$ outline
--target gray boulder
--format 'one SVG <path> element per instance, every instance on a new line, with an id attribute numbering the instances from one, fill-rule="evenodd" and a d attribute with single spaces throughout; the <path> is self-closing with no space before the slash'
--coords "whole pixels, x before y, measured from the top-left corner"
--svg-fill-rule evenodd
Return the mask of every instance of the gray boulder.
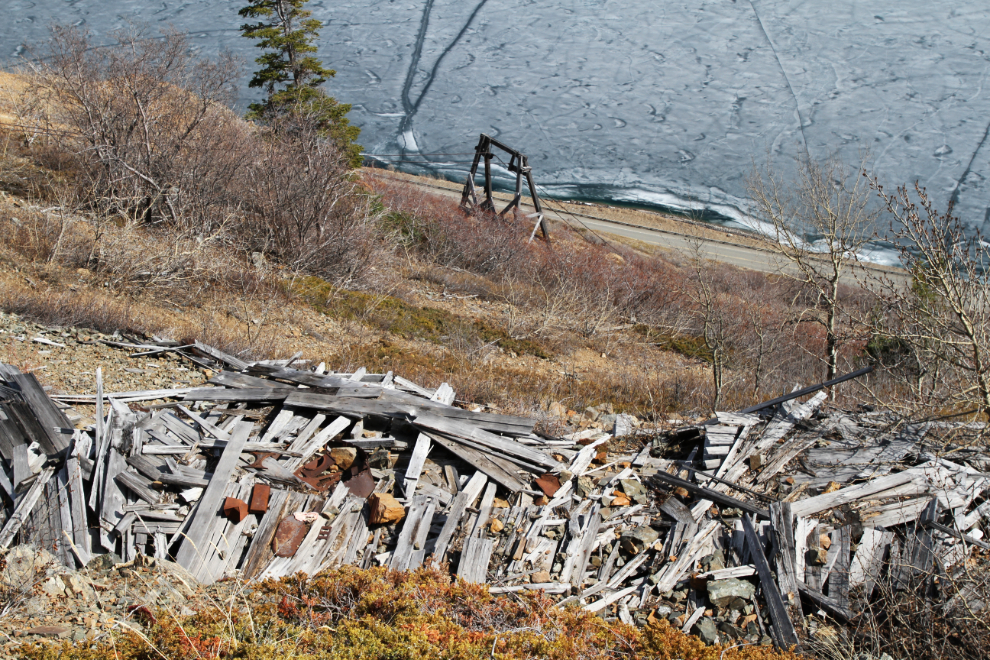
<path id="1" fill-rule="evenodd" d="M 727 606 L 730 602 L 736 598 L 740 598 L 744 600 L 748 600 L 752 598 L 755 592 L 755 586 L 751 583 L 744 580 L 733 578 L 723 580 L 709 581 L 707 585 L 708 597 L 712 604 L 721 607 Z"/>

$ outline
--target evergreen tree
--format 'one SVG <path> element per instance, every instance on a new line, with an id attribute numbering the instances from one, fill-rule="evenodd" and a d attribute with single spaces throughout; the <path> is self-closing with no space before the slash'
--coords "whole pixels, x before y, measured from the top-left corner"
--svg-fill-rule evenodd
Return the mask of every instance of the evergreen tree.
<path id="1" fill-rule="evenodd" d="M 318 51 L 315 43 L 321 23 L 318 19 L 311 18 L 311 12 L 302 8 L 310 0 L 249 0 L 250 4 L 239 11 L 239 15 L 248 19 L 258 19 L 257 23 L 247 23 L 241 26 L 242 36 L 258 40 L 257 46 L 266 52 L 255 60 L 262 68 L 254 74 L 248 86 L 265 89 L 266 97 L 263 101 L 249 105 L 248 119 L 263 119 L 294 114 L 315 118 L 323 134 L 336 140 L 348 154 L 352 168 L 362 163 L 361 147 L 354 142 L 361 129 L 350 124 L 346 116 L 352 107 L 348 104 L 339 103 L 322 89 L 321 85 L 335 75 L 335 71 L 327 68 L 314 54 Z"/>

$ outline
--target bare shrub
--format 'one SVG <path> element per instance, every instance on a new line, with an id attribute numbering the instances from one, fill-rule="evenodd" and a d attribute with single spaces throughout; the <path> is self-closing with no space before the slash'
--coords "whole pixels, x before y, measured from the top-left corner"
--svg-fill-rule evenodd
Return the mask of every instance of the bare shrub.
<path id="1" fill-rule="evenodd" d="M 227 107 L 234 97 L 237 68 L 228 54 L 213 62 L 194 59 L 184 36 L 172 31 L 160 39 L 150 39 L 140 31 L 122 31 L 112 35 L 118 46 L 94 49 L 87 34 L 74 28 L 54 27 L 49 44 L 50 56 L 36 61 L 34 87 L 26 97 L 30 105 L 21 113 L 48 129 L 46 136 L 53 149 L 47 152 L 49 163 L 64 169 L 68 164 L 52 162 L 58 157 L 74 156 L 72 174 L 86 192 L 94 211 L 103 216 L 121 214 L 132 220 L 201 227 L 208 232 L 217 208 L 226 205 L 229 186 L 242 162 L 235 134 L 242 132 L 239 121 Z"/>
<path id="2" fill-rule="evenodd" d="M 950 212 L 938 212 L 924 190 L 916 184 L 913 194 L 904 186 L 888 194 L 875 178 L 870 184 L 880 197 L 893 223 L 895 235 L 901 246 L 901 260 L 912 277 L 908 284 L 888 278 L 874 278 L 871 284 L 881 299 L 881 306 L 874 318 L 874 336 L 870 347 L 875 357 L 896 370 L 910 386 L 911 401 L 924 414 L 977 412 L 990 420 L 990 286 L 987 275 L 990 264 L 990 246 L 978 231 L 970 231 Z"/>
<path id="3" fill-rule="evenodd" d="M 318 118 L 300 111 L 283 117 L 273 118 L 259 139 L 259 151 L 248 169 L 247 177 L 249 194 L 244 201 L 245 218 L 238 230 L 248 248 L 270 255 L 293 270 L 313 273 L 339 285 L 351 281 L 368 268 L 376 252 L 376 242 L 368 197 L 360 194 L 358 182 L 349 172 L 349 154 L 334 140 L 323 138 Z"/>

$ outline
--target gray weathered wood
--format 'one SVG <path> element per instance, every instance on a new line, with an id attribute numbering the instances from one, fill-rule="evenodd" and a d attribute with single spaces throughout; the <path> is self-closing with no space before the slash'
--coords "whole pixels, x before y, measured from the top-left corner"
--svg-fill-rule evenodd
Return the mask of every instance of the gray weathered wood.
<path id="1" fill-rule="evenodd" d="M 115 475 L 115 479 L 140 498 L 150 504 L 157 504 L 160 498 L 158 493 L 151 489 L 151 481 L 137 474 L 122 470 Z"/>
<path id="2" fill-rule="evenodd" d="M 769 519 L 770 515 L 768 511 L 754 506 L 748 503 L 707 488 L 702 487 L 673 475 L 658 471 L 654 476 L 655 479 L 674 487 L 682 487 L 691 493 L 724 506 L 738 508 L 748 513 L 764 519 Z"/>
<path id="3" fill-rule="evenodd" d="M 449 451 L 468 463 L 477 470 L 482 472 L 494 481 L 500 484 L 512 492 L 518 492 L 528 487 L 515 473 L 515 472 L 496 460 L 475 449 L 439 435 L 430 435 L 434 440 Z"/>
<path id="4" fill-rule="evenodd" d="M 415 556 L 420 551 L 425 551 L 425 541 L 432 519 L 436 504 L 435 499 L 427 496 L 414 496 L 410 507 L 400 532 L 390 565 L 393 570 L 404 570 L 418 568 Z"/>
<path id="5" fill-rule="evenodd" d="M 763 592 L 773 624 L 772 634 L 776 647 L 783 649 L 788 649 L 792 646 L 799 645 L 799 640 L 781 596 L 781 592 L 775 582 L 761 542 L 757 535 L 752 520 L 745 514 L 742 519 L 746 542 L 749 548 L 751 558 L 759 576 Z"/>
<path id="6" fill-rule="evenodd" d="M 17 505 L 13 513 L 0 532 L 0 548 L 7 548 L 25 521 L 34 509 L 44 490 L 46 485 L 54 473 L 54 468 L 49 467 L 42 470 L 30 488 Z"/>
<path id="7" fill-rule="evenodd" d="M 219 462 L 214 470 L 213 477 L 198 501 L 194 511 L 188 516 L 190 523 L 176 555 L 176 562 L 191 571 L 199 566 L 202 554 L 206 549 L 207 535 L 213 518 L 217 516 L 226 485 L 230 480 L 239 461 L 241 450 L 252 430 L 253 424 L 246 422 L 240 422 L 235 426 L 230 439 L 222 454 Z"/>
<path id="8" fill-rule="evenodd" d="M 467 583 L 486 583 L 488 568 L 494 545 L 491 539 L 472 536 L 465 540 L 456 574 Z"/>
<path id="9" fill-rule="evenodd" d="M 790 503 L 783 502 L 771 505 L 770 509 L 771 519 L 771 524 L 774 534 L 776 550 L 776 564 L 781 596 L 784 604 L 789 610 L 791 622 L 795 629 L 800 630 L 803 619 L 798 588 L 797 549 L 795 543 L 795 531 L 794 520 Z"/>
<path id="10" fill-rule="evenodd" d="M 480 472 L 476 472 L 467 483 L 462 491 L 455 496 L 451 505 L 447 512 L 447 519 L 434 545 L 433 558 L 433 565 L 438 565 L 443 561 L 445 553 L 454 533 L 460 524 L 460 520 L 467 508 L 472 505 L 479 496 L 487 481 L 487 476 Z"/>
<path id="11" fill-rule="evenodd" d="M 403 481 L 403 493 L 406 498 L 410 498 L 414 496 L 417 484 L 420 478 L 425 461 L 431 448 L 431 440 L 429 436 L 421 433 L 417 437 L 413 450 L 408 462 Z"/>

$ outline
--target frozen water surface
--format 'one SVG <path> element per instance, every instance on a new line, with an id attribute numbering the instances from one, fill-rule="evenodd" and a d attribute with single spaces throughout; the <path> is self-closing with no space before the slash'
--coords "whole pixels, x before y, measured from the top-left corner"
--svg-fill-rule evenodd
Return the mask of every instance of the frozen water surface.
<path id="1" fill-rule="evenodd" d="M 984 4 L 922 0 L 861 1 L 667 0 L 650 2 L 567 0 L 552 3 L 527 0 L 313 0 L 308 7 L 322 20 L 321 55 L 339 73 L 329 86 L 334 96 L 353 105 L 352 120 L 363 128 L 362 143 L 370 154 L 408 153 L 408 160 L 433 161 L 429 168 L 450 175 L 466 169 L 462 156 L 416 156 L 470 151 L 483 131 L 527 152 L 538 183 L 557 193 L 588 198 L 711 210 L 739 219 L 744 204 L 746 175 L 771 152 L 785 163 L 798 156 L 820 157 L 837 150 L 851 164 L 869 149 L 877 172 L 888 186 L 919 180 L 943 209 L 951 199 L 959 215 L 973 227 L 990 228 L 990 89 L 990 13 Z M 83 0 L 6 0 L 6 23 L 0 29 L 0 61 L 9 63 L 21 54 L 20 44 L 43 42 L 50 22 L 81 24 L 106 43 L 111 31 L 131 19 L 190 32 L 192 42 L 206 54 L 229 48 L 244 57 L 249 72 L 257 50 L 238 35 L 240 0 L 193 0 L 182 2 Z"/>

